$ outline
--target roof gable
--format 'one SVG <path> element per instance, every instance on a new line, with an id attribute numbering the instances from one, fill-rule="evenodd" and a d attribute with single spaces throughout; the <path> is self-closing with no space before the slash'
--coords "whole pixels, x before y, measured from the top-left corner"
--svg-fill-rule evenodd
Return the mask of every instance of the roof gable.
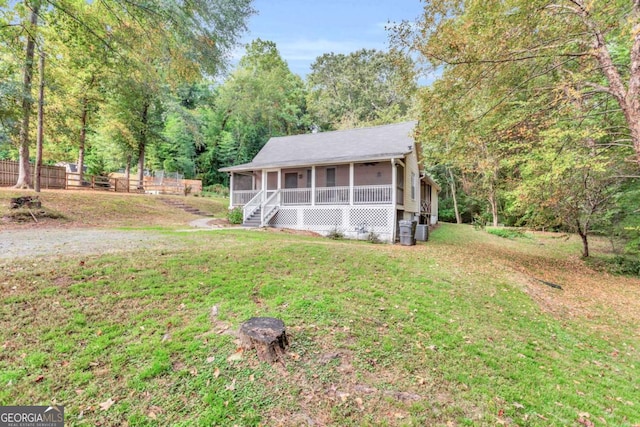
<path id="1" fill-rule="evenodd" d="M 337 131 L 315 133 L 271 138 L 250 163 L 221 169 L 223 171 L 243 170 L 301 165 L 326 164 L 334 162 L 365 161 L 371 159 L 383 159 L 403 156 L 414 149 L 413 130 L 417 122 L 412 121 L 402 123 L 380 126 Z"/>

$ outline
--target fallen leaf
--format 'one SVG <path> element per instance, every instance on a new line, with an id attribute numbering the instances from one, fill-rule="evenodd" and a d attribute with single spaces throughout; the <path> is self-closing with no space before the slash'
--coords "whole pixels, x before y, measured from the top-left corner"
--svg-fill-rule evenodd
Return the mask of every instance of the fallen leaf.
<path id="1" fill-rule="evenodd" d="M 235 377 L 232 381 L 232 383 L 226 386 L 225 385 L 225 389 L 231 391 L 235 390 L 235 385 L 236 381 Z"/>
<path id="2" fill-rule="evenodd" d="M 115 402 L 112 398 L 109 398 L 108 400 L 99 404 L 100 409 L 103 411 L 105 411 L 109 409 Z"/>
<path id="3" fill-rule="evenodd" d="M 217 367 L 216 367 L 213 374 L 214 378 L 218 378 L 220 375 L 220 369 Z"/>
<path id="4" fill-rule="evenodd" d="M 244 350 L 241 348 L 234 353 L 230 355 L 227 359 L 228 362 L 237 361 L 239 361 L 243 359 L 243 354 Z"/>
<path id="5" fill-rule="evenodd" d="M 520 409 L 524 409 L 524 405 L 521 404 L 517 402 L 514 402 L 513 405 L 515 408 Z"/>
<path id="6" fill-rule="evenodd" d="M 35 378 L 34 382 L 38 383 L 44 380 L 44 376 L 43 375 L 39 375 L 39 376 Z"/>
<path id="7" fill-rule="evenodd" d="M 255 380 L 254 374 L 251 374 L 249 377 L 250 382 L 254 382 Z"/>
<path id="8" fill-rule="evenodd" d="M 213 356 L 209 357 L 206 360 L 207 363 L 212 363 L 215 359 L 215 357 Z"/>
<path id="9" fill-rule="evenodd" d="M 171 335 L 168 333 L 164 334 L 164 335 L 162 339 L 162 342 L 169 341 L 171 339 Z"/>
<path id="10" fill-rule="evenodd" d="M 77 395 L 80 395 L 84 393 L 84 390 L 82 389 L 76 389 L 75 391 Z"/>

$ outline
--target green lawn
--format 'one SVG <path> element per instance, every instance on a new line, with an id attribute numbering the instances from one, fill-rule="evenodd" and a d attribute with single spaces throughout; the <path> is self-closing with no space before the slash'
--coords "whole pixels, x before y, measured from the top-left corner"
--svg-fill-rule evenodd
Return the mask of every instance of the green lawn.
<path id="1" fill-rule="evenodd" d="M 67 425 L 310 425 L 403 425 L 636 426 L 640 424 L 640 315 L 637 311 L 640 281 L 601 275 L 572 257 L 580 242 L 542 236 L 508 240 L 465 226 L 443 225 L 432 234 L 430 242 L 411 247 L 305 237 L 283 233 L 235 230 L 174 234 L 180 249 L 147 250 L 115 255 L 34 259 L 0 264 L 0 405 L 64 404 Z M 227 360 L 238 348 L 232 332 L 250 316 L 274 316 L 284 319 L 291 342 L 285 367 L 260 364 L 253 353 L 245 352 L 240 360 Z M 620 293 L 620 298 L 571 290 L 583 280 L 607 281 L 603 292 Z M 563 290 L 551 289 L 532 278 L 563 282 Z M 628 312 L 622 312 L 612 303 L 629 297 Z M 218 316 L 211 315 L 213 305 L 218 307 Z"/>

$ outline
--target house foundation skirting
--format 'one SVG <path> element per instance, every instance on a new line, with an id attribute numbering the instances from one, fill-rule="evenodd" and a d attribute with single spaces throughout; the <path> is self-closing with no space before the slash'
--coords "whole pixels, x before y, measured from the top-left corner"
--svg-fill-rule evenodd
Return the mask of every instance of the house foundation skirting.
<path id="1" fill-rule="evenodd" d="M 297 207 L 280 207 L 278 211 L 270 221 L 269 225 L 278 228 L 283 228 L 312 231 L 323 235 L 327 235 L 333 232 L 341 232 L 346 238 L 359 239 L 366 239 L 372 231 L 380 240 L 389 242 L 393 240 L 394 222 L 394 208 L 389 206 L 299 206 Z"/>

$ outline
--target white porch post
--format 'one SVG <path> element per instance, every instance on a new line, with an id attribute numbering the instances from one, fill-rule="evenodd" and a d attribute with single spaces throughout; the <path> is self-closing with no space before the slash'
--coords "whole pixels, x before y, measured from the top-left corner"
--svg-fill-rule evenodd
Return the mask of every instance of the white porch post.
<path id="1" fill-rule="evenodd" d="M 350 163 L 349 166 L 350 170 L 349 171 L 349 204 L 352 205 L 354 204 L 354 163 Z"/>
<path id="2" fill-rule="evenodd" d="M 433 225 L 437 224 L 439 220 L 438 215 L 438 209 L 439 195 L 437 191 L 434 187 L 432 187 L 431 202 L 431 212 L 429 220 L 430 224 L 428 225 Z"/>
<path id="3" fill-rule="evenodd" d="M 392 218 L 391 225 L 391 243 L 395 242 L 396 238 L 396 221 L 398 221 L 397 214 L 396 206 L 397 192 L 397 174 L 395 162 L 395 159 L 392 158 L 391 161 L 392 183 L 392 189 L 391 193 L 392 197 L 391 199 L 392 205 L 391 214 Z"/>
<path id="4" fill-rule="evenodd" d="M 392 183 L 392 193 L 391 191 L 392 199 L 392 205 L 395 211 L 396 206 L 397 202 L 397 173 L 396 168 L 395 159 L 392 158 L 391 161 Z"/>
<path id="5" fill-rule="evenodd" d="M 282 169 L 278 169 L 278 175 L 277 186 L 277 190 L 280 190 L 282 187 L 281 183 L 282 173 Z"/>
<path id="6" fill-rule="evenodd" d="M 234 174 L 232 171 L 230 174 L 230 185 L 229 189 L 230 195 L 230 200 L 229 209 L 232 209 L 233 207 L 233 202 L 234 192 L 233 188 L 234 180 Z"/>
<path id="7" fill-rule="evenodd" d="M 266 196 L 267 186 L 267 178 L 268 174 L 265 168 L 262 171 L 262 180 L 261 184 L 262 190 L 262 201 L 264 201 Z"/>
<path id="8" fill-rule="evenodd" d="M 311 205 L 315 207 L 316 195 L 316 169 L 315 164 L 313 167 L 312 165 L 312 169 L 311 190 Z"/>

